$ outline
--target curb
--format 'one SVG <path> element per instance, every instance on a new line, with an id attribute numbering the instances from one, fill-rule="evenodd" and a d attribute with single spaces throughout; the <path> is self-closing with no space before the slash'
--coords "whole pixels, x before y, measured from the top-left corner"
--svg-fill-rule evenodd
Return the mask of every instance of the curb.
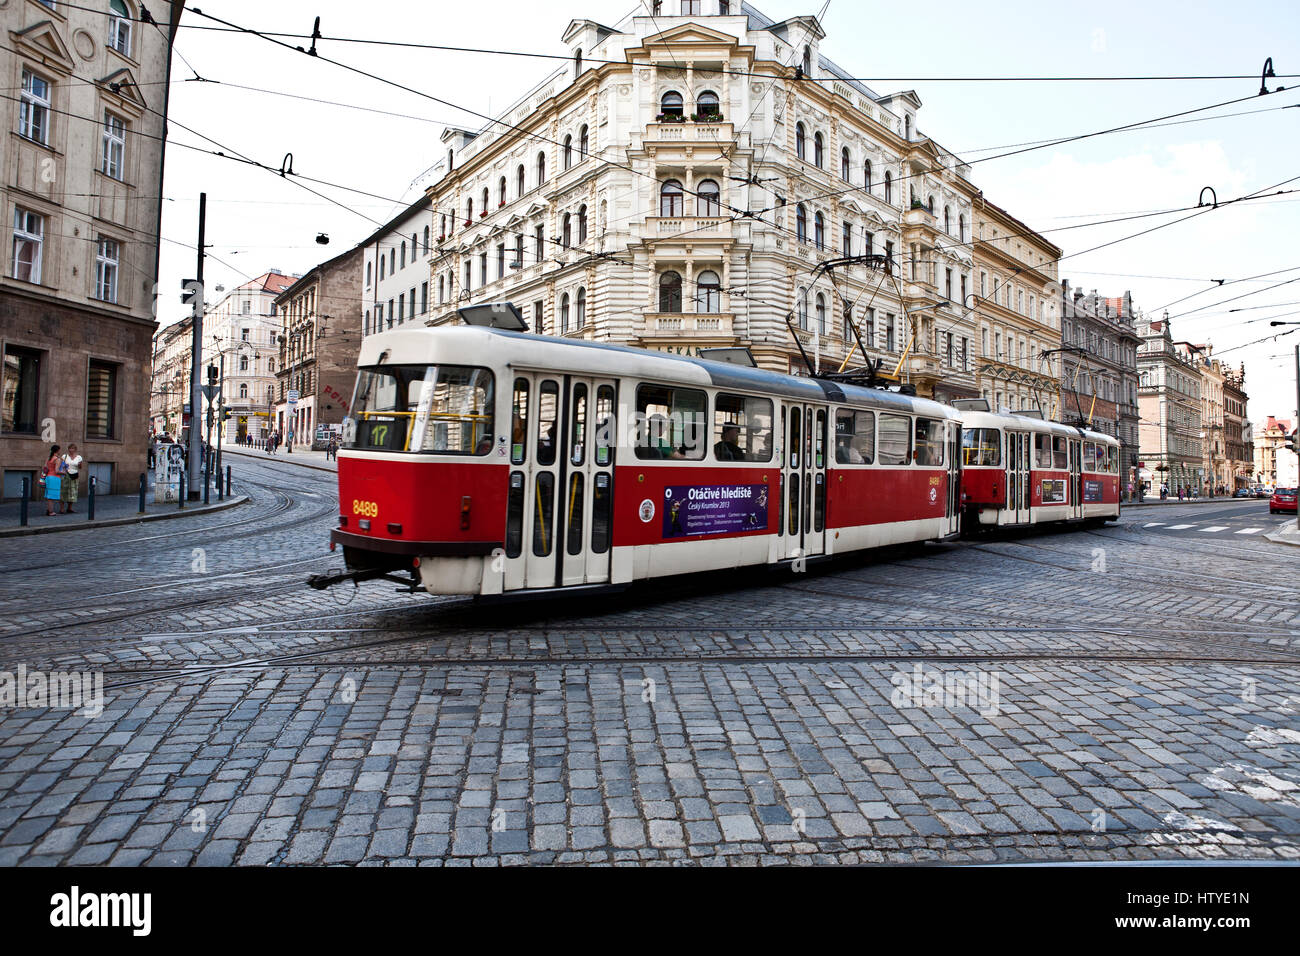
<path id="1" fill-rule="evenodd" d="M 318 464 L 286 457 L 274 456 L 263 453 L 256 454 L 228 449 L 222 449 L 222 455 L 233 455 L 256 461 L 267 462 L 280 462 L 320 471 L 337 474 L 337 469 Z"/>
<path id="2" fill-rule="evenodd" d="M 178 507 L 167 511 L 148 514 L 81 522 L 57 526 L 39 527 L 34 526 L 0 529 L 0 538 L 6 538 L 91 529 L 102 527 L 118 526 L 184 517 L 190 515 L 201 515 L 225 510 L 250 501 L 248 495 L 239 495 L 215 504 L 191 506 L 182 509 Z"/>
<path id="3" fill-rule="evenodd" d="M 1223 504 L 1237 502 L 1264 501 L 1268 499 L 1236 499 L 1225 497 L 1180 500 L 1175 499 L 1147 501 L 1140 502 L 1121 503 L 1121 510 L 1132 508 L 1138 508 L 1159 507 L 1173 505 L 1195 505 Z"/>
<path id="4" fill-rule="evenodd" d="M 1278 526 L 1277 532 L 1264 535 L 1265 539 L 1278 544 L 1300 547 L 1300 533 L 1296 533 L 1296 525 L 1294 521 L 1289 520 Z"/>

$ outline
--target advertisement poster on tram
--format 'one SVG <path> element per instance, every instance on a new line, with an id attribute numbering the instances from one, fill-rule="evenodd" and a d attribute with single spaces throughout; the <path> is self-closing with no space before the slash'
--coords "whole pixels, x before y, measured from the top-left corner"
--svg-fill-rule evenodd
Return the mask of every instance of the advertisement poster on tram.
<path id="1" fill-rule="evenodd" d="M 748 485 L 671 486 L 666 488 L 663 512 L 663 538 L 674 538 L 727 533 L 740 533 L 766 530 L 768 523 L 768 486 L 764 484 Z"/>
<path id="2" fill-rule="evenodd" d="M 1103 487 L 1102 482 L 1097 480 L 1085 479 L 1083 483 L 1083 502 L 1094 503 L 1103 501 Z"/>
<path id="3" fill-rule="evenodd" d="M 1066 483 L 1064 479 L 1053 479 L 1041 481 L 1041 499 L 1043 504 L 1057 504 L 1066 502 Z"/>

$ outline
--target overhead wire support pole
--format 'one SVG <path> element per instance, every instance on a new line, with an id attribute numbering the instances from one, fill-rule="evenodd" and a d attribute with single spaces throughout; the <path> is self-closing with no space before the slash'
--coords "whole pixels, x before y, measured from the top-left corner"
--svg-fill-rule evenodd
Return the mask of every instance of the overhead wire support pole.
<path id="1" fill-rule="evenodd" d="M 205 221 L 206 217 L 206 193 L 201 191 L 199 199 L 198 238 L 197 244 L 196 285 L 193 307 L 191 368 L 190 383 L 190 427 L 188 439 L 188 484 L 185 494 L 197 501 L 200 494 L 201 478 L 202 445 L 199 426 L 199 411 L 201 407 L 201 386 L 200 365 L 202 353 L 202 339 L 204 304 Z"/>

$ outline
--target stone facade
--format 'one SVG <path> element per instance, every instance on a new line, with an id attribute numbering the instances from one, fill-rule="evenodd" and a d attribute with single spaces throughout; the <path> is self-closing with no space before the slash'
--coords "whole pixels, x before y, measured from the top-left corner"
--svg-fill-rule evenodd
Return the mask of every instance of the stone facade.
<path id="1" fill-rule="evenodd" d="M 1245 368 L 1243 363 L 1235 370 L 1225 365 L 1223 372 L 1224 435 L 1230 480 L 1228 487 L 1232 491 L 1251 486 L 1254 468 L 1253 457 L 1253 441 L 1247 413 L 1248 397 L 1245 388 Z"/>
<path id="2" fill-rule="evenodd" d="M 276 297 L 275 306 L 280 325 L 275 412 L 276 428 L 287 441 L 292 434 L 294 443 L 310 444 L 317 425 L 341 423 L 349 408 L 356 379 L 356 368 L 360 350 L 363 246 L 356 246 L 308 271 Z M 298 391 L 297 402 L 290 405 L 289 391 Z"/>
<path id="3" fill-rule="evenodd" d="M 1297 487 L 1298 477 L 1297 455 L 1285 447 L 1285 440 L 1295 427 L 1294 421 L 1269 416 L 1254 427 L 1254 463 L 1257 482 L 1268 487 Z"/>
<path id="4" fill-rule="evenodd" d="M 433 218 L 429 199 L 425 195 L 361 243 L 364 248 L 364 283 L 361 310 L 361 330 L 365 334 L 398 327 L 409 321 L 425 322 L 430 315 L 430 253 L 436 237 L 432 234 Z"/>
<path id="5" fill-rule="evenodd" d="M 222 441 L 230 444 L 244 437 L 264 439 L 271 429 L 274 418 L 274 407 L 278 392 L 276 374 L 279 352 L 280 324 L 276 315 L 275 298 L 297 279 L 273 270 L 243 284 L 228 293 L 204 315 L 204 354 L 207 365 L 218 365 L 220 381 L 224 383 L 223 399 L 232 416 L 224 423 Z"/>
<path id="6" fill-rule="evenodd" d="M 1139 377 L 1140 451 L 1142 462 L 1154 477 L 1153 491 L 1158 493 L 1160 484 L 1166 484 L 1171 495 L 1177 495 L 1180 486 L 1204 495 L 1209 485 L 1203 461 L 1201 373 L 1192 357 L 1174 345 L 1167 316 L 1160 319 L 1138 318 L 1137 332 L 1142 344 L 1138 347 L 1137 364 Z"/>
<path id="7" fill-rule="evenodd" d="M 0 448 L 5 498 L 16 495 L 21 477 L 31 477 L 45 459 L 50 444 L 78 444 L 87 464 L 83 473 L 97 478 L 100 491 L 132 491 L 146 466 L 151 355 L 162 185 L 163 138 L 171 49 L 171 25 L 178 20 L 184 2 L 151 4 L 157 27 L 109 15 L 108 0 L 94 0 L 75 6 L 13 0 L 0 7 L 0 22 L 12 52 L 6 54 L 5 84 L 14 94 L 0 101 L 6 131 L 0 197 L 6 229 L 5 260 L 0 282 L 0 347 L 3 351 L 0 423 Z M 129 16 L 141 16 L 139 4 L 125 0 Z"/>
<path id="8" fill-rule="evenodd" d="M 190 377 L 193 319 L 188 317 L 156 331 L 153 338 L 152 384 L 150 400 L 150 433 L 179 439 L 185 426 L 184 408 L 190 401 Z"/>

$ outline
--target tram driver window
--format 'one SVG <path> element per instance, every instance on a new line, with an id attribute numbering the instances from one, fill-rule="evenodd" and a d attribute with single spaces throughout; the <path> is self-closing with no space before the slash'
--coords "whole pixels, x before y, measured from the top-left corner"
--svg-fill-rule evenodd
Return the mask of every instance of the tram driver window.
<path id="1" fill-rule="evenodd" d="M 944 427 L 942 421 L 917 418 L 915 425 L 916 451 L 914 456 L 918 465 L 926 467 L 939 467 L 944 465 Z"/>
<path id="2" fill-rule="evenodd" d="M 878 433 L 878 460 L 881 465 L 908 465 L 911 460 L 912 423 L 909 417 L 891 414 L 881 414 L 879 418 Z"/>
<path id="3" fill-rule="evenodd" d="M 636 455 L 641 460 L 701 460 L 705 457 L 707 393 L 699 390 L 653 385 L 639 385 L 636 396 Z"/>
<path id="4" fill-rule="evenodd" d="M 875 431 L 875 415 L 871 412 L 841 408 L 836 413 L 836 461 L 840 464 L 871 464 L 874 459 Z"/>
<path id="5" fill-rule="evenodd" d="M 1108 446 L 1106 450 L 1107 452 L 1107 471 L 1111 474 L 1119 474 L 1118 463 L 1118 449 L 1114 446 Z"/>
<path id="6" fill-rule="evenodd" d="M 1033 437 L 1035 441 L 1035 467 L 1039 469 L 1051 469 L 1053 461 L 1052 454 L 1052 439 L 1051 435 L 1037 434 Z"/>
<path id="7" fill-rule="evenodd" d="M 714 408 L 713 448 L 715 459 L 721 462 L 767 462 L 771 460 L 773 441 L 773 404 L 771 400 L 721 393 L 716 396 Z"/>
<path id="8" fill-rule="evenodd" d="M 998 429 L 982 428 L 964 430 L 962 434 L 963 464 L 967 466 L 986 466 L 995 467 L 1000 466 L 1001 454 L 1001 436 Z"/>
<path id="9" fill-rule="evenodd" d="M 1063 471 L 1069 469 L 1067 446 L 1067 439 L 1063 437 L 1053 437 L 1053 469 Z"/>

